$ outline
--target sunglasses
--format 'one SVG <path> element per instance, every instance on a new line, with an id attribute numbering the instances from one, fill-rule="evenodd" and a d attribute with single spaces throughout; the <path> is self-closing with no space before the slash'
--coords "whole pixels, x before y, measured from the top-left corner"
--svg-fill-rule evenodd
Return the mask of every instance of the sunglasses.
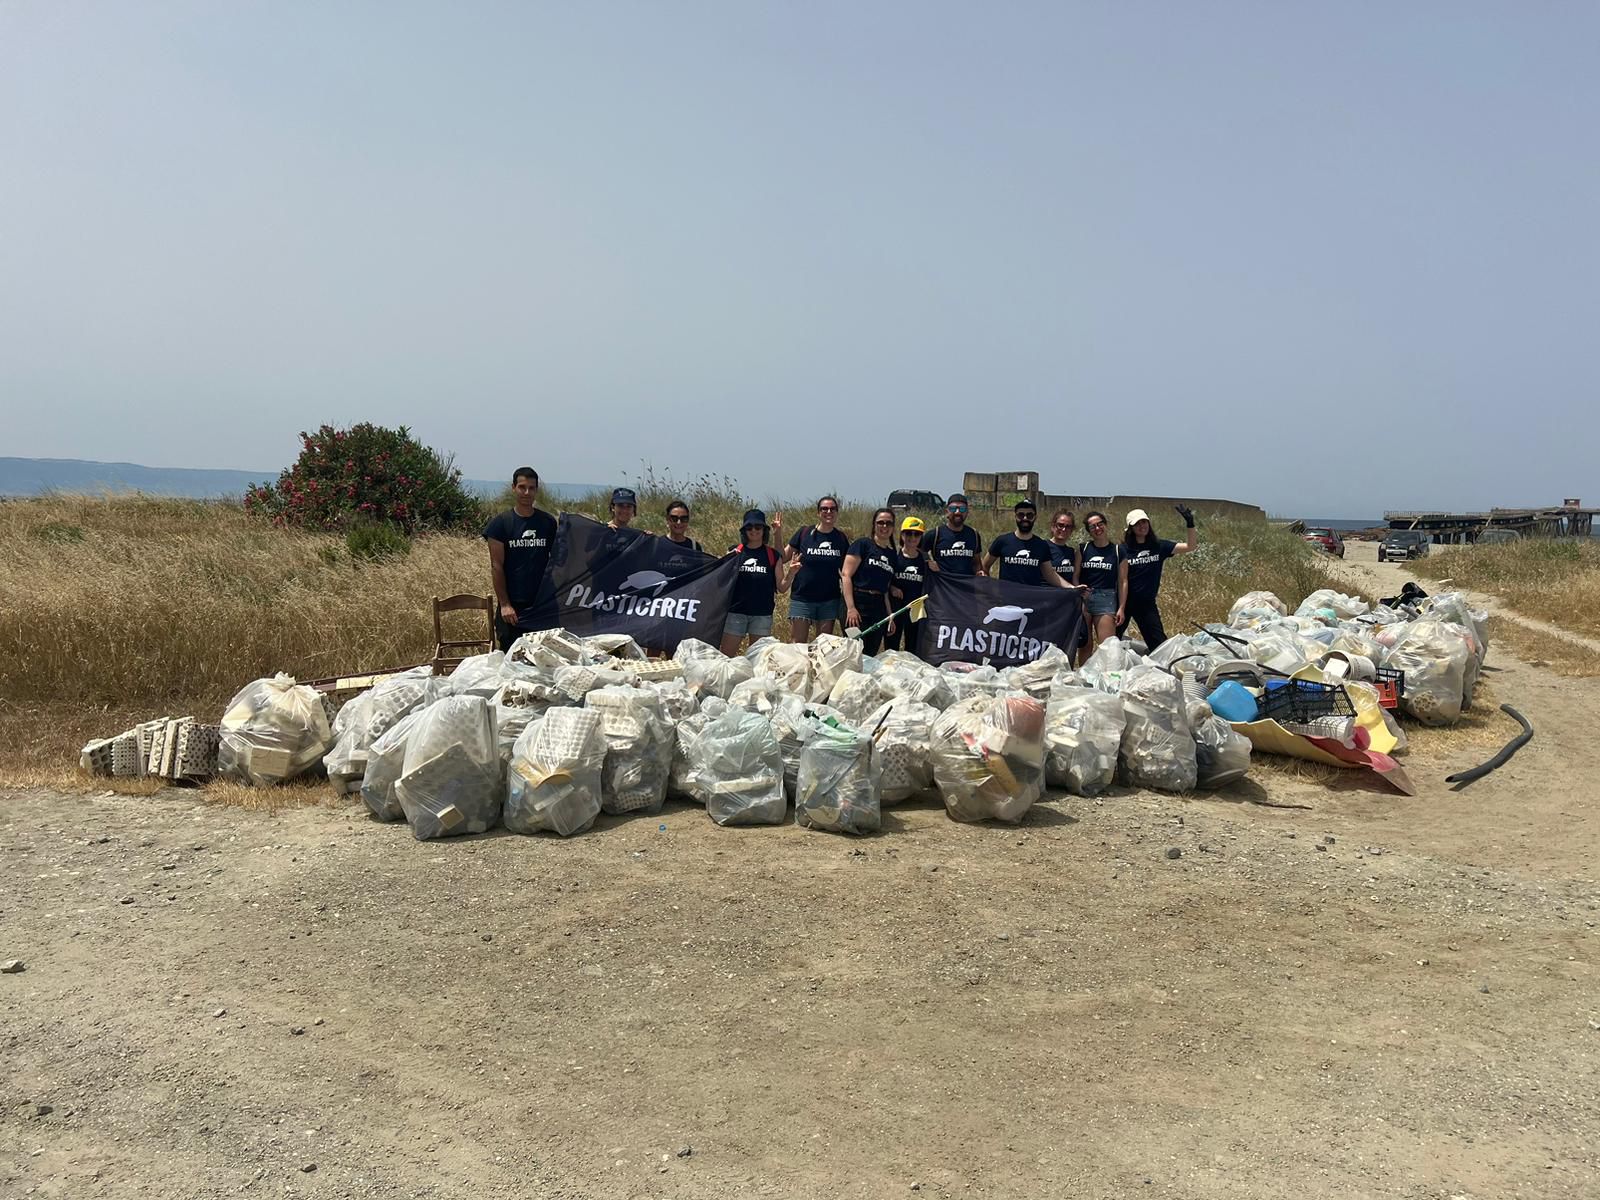
<path id="1" fill-rule="evenodd" d="M 952 505 L 948 507 L 948 512 L 956 514 L 965 514 L 968 510 L 967 506 L 959 505 Z"/>
<path id="2" fill-rule="evenodd" d="M 893 525 L 893 520 L 877 520 L 873 522 L 875 526 L 884 525 Z"/>
<path id="3" fill-rule="evenodd" d="M 1070 530 L 1074 527 L 1072 523 L 1063 521 L 1058 521 L 1054 523 L 1053 527 L 1057 529 Z"/>
<path id="4" fill-rule="evenodd" d="M 840 510 L 835 506 L 819 506 L 817 511 L 820 513 L 834 513 Z"/>
<path id="5" fill-rule="evenodd" d="M 1091 530 L 1106 529 L 1106 524 L 1103 522 L 1089 522 L 1087 528 Z"/>
<path id="6" fill-rule="evenodd" d="M 678 523 L 690 521 L 690 516 L 686 514 L 682 515 L 674 514 L 670 514 L 666 517 L 668 521 Z"/>

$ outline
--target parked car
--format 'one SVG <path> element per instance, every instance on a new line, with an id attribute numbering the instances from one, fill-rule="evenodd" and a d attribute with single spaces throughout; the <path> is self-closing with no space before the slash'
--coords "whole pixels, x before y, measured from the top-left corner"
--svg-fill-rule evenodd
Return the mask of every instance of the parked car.
<path id="1" fill-rule="evenodd" d="M 899 513 L 938 511 L 946 505 L 944 497 L 931 491 L 913 490 L 897 490 L 890 493 L 886 502 L 887 507 Z"/>
<path id="2" fill-rule="evenodd" d="M 1378 546 L 1378 561 L 1408 560 L 1423 557 L 1429 553 L 1431 543 L 1427 534 L 1419 530 L 1393 530 L 1388 533 Z"/>
<path id="3" fill-rule="evenodd" d="M 1342 559 L 1345 554 L 1344 542 L 1338 531 L 1323 527 L 1307 527 L 1304 534 L 1304 539 L 1321 549 Z"/>
<path id="4" fill-rule="evenodd" d="M 1476 540 L 1476 544 L 1503 544 L 1522 540 L 1522 534 L 1518 531 L 1510 529 L 1491 528 L 1481 531 Z"/>

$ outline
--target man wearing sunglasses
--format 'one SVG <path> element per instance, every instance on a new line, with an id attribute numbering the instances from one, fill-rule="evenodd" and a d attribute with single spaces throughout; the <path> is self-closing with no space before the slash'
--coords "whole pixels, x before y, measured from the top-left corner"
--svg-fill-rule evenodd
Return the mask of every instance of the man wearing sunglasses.
<path id="1" fill-rule="evenodd" d="M 950 496 L 946 504 L 946 521 L 925 538 L 923 547 L 930 570 L 958 576 L 969 576 L 988 573 L 983 564 L 983 541 L 980 533 L 965 524 L 969 509 L 967 498 L 958 493 Z"/>
<path id="2" fill-rule="evenodd" d="M 998 566 L 998 576 L 1001 580 L 1037 586 L 1055 586 L 1072 589 L 1077 587 L 1072 570 L 1067 570 L 1064 576 L 1056 570 L 1050 543 L 1033 532 L 1037 511 L 1032 501 L 1020 500 L 1014 506 L 1015 533 L 1003 533 L 993 540 L 984 564 L 986 575 L 991 567 Z"/>

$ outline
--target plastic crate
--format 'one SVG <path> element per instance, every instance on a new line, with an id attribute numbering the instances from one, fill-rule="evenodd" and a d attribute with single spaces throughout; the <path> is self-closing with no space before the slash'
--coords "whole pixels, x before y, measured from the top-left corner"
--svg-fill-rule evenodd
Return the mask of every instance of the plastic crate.
<path id="1" fill-rule="evenodd" d="M 1401 670 L 1384 667 L 1378 667 L 1373 682 L 1378 694 L 1380 704 L 1383 708 L 1392 710 L 1397 708 L 1404 695 L 1405 673 Z"/>
<path id="2" fill-rule="evenodd" d="M 1261 716 L 1285 723 L 1304 724 L 1324 717 L 1350 717 L 1355 715 L 1354 708 L 1342 685 L 1331 685 L 1308 680 L 1272 680 L 1260 698 Z"/>

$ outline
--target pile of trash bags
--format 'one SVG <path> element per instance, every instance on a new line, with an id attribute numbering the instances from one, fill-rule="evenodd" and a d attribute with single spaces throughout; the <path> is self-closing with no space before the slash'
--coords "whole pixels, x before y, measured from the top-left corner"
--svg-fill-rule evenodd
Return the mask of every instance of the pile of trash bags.
<path id="1" fill-rule="evenodd" d="M 868 657 L 857 639 L 825 636 L 804 647 L 763 638 L 734 658 L 703 642 L 684 641 L 671 660 L 651 660 L 626 636 L 581 637 L 560 629 L 528 634 L 509 650 L 466 658 L 450 676 L 436 677 L 425 667 L 390 675 L 340 706 L 285 675 L 253 681 L 231 701 L 219 727 L 218 771 L 261 787 L 277 784 L 322 764 L 336 789 L 358 794 L 377 820 L 406 822 L 421 840 L 506 828 L 516 833 L 573 836 L 590 828 L 601 814 L 656 813 L 669 795 L 699 804 L 720 825 L 777 824 L 790 818 L 805 828 L 862 835 L 881 828 L 884 807 L 925 797 L 958 821 L 1021 821 L 1049 787 L 1092 798 L 1116 784 L 1178 793 L 1234 785 L 1250 771 L 1251 742 L 1240 732 L 1296 671 L 1341 683 L 1364 720 L 1379 712 L 1379 687 L 1402 675 L 1400 711 L 1425 724 L 1452 724 L 1468 709 L 1488 650 L 1487 619 L 1458 593 L 1409 594 L 1376 604 L 1324 588 L 1292 607 L 1270 592 L 1250 592 L 1232 604 L 1227 622 L 1171 639 L 1148 655 L 1113 637 L 1078 667 L 1056 647 L 1022 667 L 952 664 L 937 669 L 900 650 Z M 1317 727 L 1314 736 L 1340 736 L 1338 720 Z M 1403 746 L 1403 731 L 1386 711 L 1382 720 Z"/>

